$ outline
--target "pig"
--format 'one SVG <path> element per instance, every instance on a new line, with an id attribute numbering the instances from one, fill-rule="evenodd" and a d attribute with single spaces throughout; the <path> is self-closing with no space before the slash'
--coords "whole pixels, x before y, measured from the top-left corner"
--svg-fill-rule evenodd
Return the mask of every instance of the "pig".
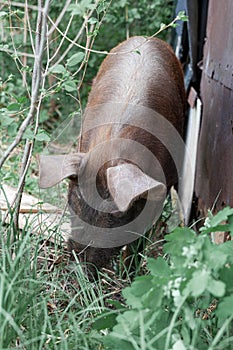
<path id="1" fill-rule="evenodd" d="M 170 187 L 178 183 L 179 171 L 176 166 L 181 167 L 183 154 L 181 148 L 173 158 L 173 154 L 180 143 L 179 136 L 182 140 L 185 112 L 185 93 L 182 68 L 171 47 L 161 39 L 136 36 L 128 39 L 112 49 L 102 63 L 91 89 L 84 115 L 82 128 L 79 139 L 77 152 L 66 155 L 40 155 L 40 187 L 45 188 L 52 186 L 69 177 L 68 202 L 71 215 L 72 232 L 68 244 L 69 249 L 75 251 L 83 261 L 94 264 L 96 268 L 106 267 L 113 256 L 118 252 L 120 247 L 138 237 L 129 232 L 129 223 L 133 222 L 141 215 L 146 205 L 149 209 L 154 202 L 161 212 L 164 199 Z M 151 222 L 157 214 L 153 212 L 147 215 Z M 141 226 L 142 231 L 146 229 L 146 219 Z M 117 233 L 111 242 L 111 230 Z M 139 225 L 132 226 L 136 232 Z"/>

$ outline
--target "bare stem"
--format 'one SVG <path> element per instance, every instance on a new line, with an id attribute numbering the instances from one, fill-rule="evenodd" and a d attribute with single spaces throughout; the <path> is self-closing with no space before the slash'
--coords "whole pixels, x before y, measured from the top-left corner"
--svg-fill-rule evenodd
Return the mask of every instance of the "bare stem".
<path id="1" fill-rule="evenodd" d="M 41 71 L 42 61 L 46 35 L 47 33 L 47 16 L 49 5 L 50 0 L 46 0 L 44 8 L 41 7 L 41 2 L 39 0 L 36 35 L 35 42 L 35 57 L 33 71 L 31 90 L 31 99 L 30 108 L 28 114 L 26 118 L 23 122 L 20 127 L 17 135 L 15 139 L 3 156 L 0 162 L 0 168 L 13 150 L 19 143 L 22 139 L 23 134 L 27 128 L 33 121 L 37 112 L 36 124 L 35 129 L 35 136 L 38 128 L 39 106 L 42 99 L 42 93 L 38 103 L 39 91 L 42 75 Z M 22 161 L 20 176 L 17 193 L 10 207 L 15 206 L 14 217 L 14 222 L 17 229 L 18 226 L 18 219 L 19 211 L 26 175 L 30 165 L 31 161 L 34 140 L 32 141 L 27 140 Z M 8 211 L 3 219 L 4 223 L 8 215 Z"/>
<path id="2" fill-rule="evenodd" d="M 24 6 L 26 5 L 20 2 L 12 1 L 10 2 L 11 6 L 13 6 L 22 8 L 26 7 Z M 33 10 L 37 11 L 38 9 L 38 7 L 33 5 L 27 5 L 27 7 Z M 0 4 L 5 5 L 9 5 L 9 1 L 0 0 Z"/>
<path id="3" fill-rule="evenodd" d="M 52 34 L 57 27 L 61 21 L 67 9 L 71 2 L 71 0 L 67 0 L 66 3 L 63 8 L 57 19 L 55 23 L 55 26 L 54 26 L 49 30 L 48 35 L 49 36 Z"/>
<path id="4" fill-rule="evenodd" d="M 60 57 L 57 61 L 58 62 L 54 63 L 52 67 L 50 67 L 50 71 L 51 70 L 64 59 L 69 52 L 72 48 L 73 46 L 77 46 L 80 48 L 84 49 L 85 51 L 88 50 L 84 46 L 77 44 L 77 42 L 81 36 L 86 26 L 88 20 L 92 15 L 95 9 L 94 9 L 89 12 L 89 13 L 85 18 L 85 19 L 80 29 L 74 39 L 72 40 L 67 37 L 67 31 L 64 33 L 60 30 L 56 24 L 56 22 L 55 24 L 49 16 L 49 19 L 55 29 L 60 33 L 62 37 L 62 41 L 61 42 L 59 46 L 59 48 L 61 47 L 61 43 L 63 43 L 64 39 L 68 40 L 70 43 L 70 45 L 68 47 Z M 55 53 L 51 58 L 50 61 L 52 61 L 55 57 L 57 54 L 58 49 Z"/>
<path id="5" fill-rule="evenodd" d="M 34 63 L 32 80 L 31 95 L 31 101 L 29 110 L 28 114 L 26 118 L 22 123 L 16 136 L 14 140 L 8 148 L 0 160 L 0 169 L 4 163 L 11 153 L 17 146 L 21 141 L 24 133 L 27 128 L 32 121 L 34 116 L 35 115 L 41 79 L 41 65 L 44 47 L 45 42 L 46 30 L 47 29 L 46 20 L 47 15 L 49 6 L 49 0 L 47 0 L 44 9 L 38 9 L 38 15 L 37 28 L 36 41 L 35 50 L 36 48 Z M 41 22 L 41 28 L 39 27 Z"/>
<path id="6" fill-rule="evenodd" d="M 17 51 L 17 56 L 23 56 L 27 57 L 34 58 L 34 54 L 27 53 L 25 52 Z M 11 49 L 5 48 L 0 48 L 1 53 L 2 52 L 5 52 L 9 54 L 15 54 L 15 51 Z"/>

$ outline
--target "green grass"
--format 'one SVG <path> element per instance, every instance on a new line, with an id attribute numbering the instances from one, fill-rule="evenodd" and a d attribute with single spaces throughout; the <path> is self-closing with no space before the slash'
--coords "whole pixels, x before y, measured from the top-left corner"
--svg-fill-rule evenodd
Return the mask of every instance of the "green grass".
<path id="1" fill-rule="evenodd" d="M 215 216 L 210 215 L 198 235 L 190 228 L 177 228 L 167 236 L 163 254 L 156 260 L 147 256 L 157 252 L 158 246 L 162 244 L 161 239 L 157 244 L 146 238 L 146 249 L 137 256 L 137 243 L 128 263 L 124 264 L 119 258 L 115 262 L 115 269 L 110 273 L 100 273 L 97 282 L 88 281 L 77 256 L 71 261 L 62 243 L 59 229 L 54 233 L 53 242 L 49 241 L 44 233 L 32 233 L 30 225 L 26 225 L 23 231 L 16 232 L 12 220 L 10 224 L 3 227 L 0 223 L 0 349 L 79 349 L 165 350 L 233 350 L 233 296 L 232 251 L 233 241 L 217 246 L 210 242 L 209 232 L 226 230 L 232 233 L 233 209 L 226 208 Z M 163 225 L 158 224 L 156 230 L 158 235 Z M 164 212 L 163 219 L 168 218 L 168 214 Z M 133 275 L 130 270 L 134 266 Z"/>
<path id="2" fill-rule="evenodd" d="M 45 241 L 43 236 L 31 234 L 30 227 L 26 227 L 21 233 L 15 233 L 13 223 L 6 227 L 1 226 L 0 231 L 1 246 L 0 251 L 0 349 L 94 349 L 98 349 L 97 342 L 88 335 L 89 330 L 93 317 L 105 309 L 104 302 L 104 296 L 101 285 L 97 283 L 93 284 L 88 281 L 79 264 L 69 262 L 61 246 L 52 244 Z"/>

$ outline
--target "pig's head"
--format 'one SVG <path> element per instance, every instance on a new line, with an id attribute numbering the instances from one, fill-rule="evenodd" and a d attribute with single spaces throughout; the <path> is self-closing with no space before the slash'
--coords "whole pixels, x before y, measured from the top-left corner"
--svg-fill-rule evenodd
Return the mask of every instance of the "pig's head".
<path id="1" fill-rule="evenodd" d="M 72 234 L 69 243 L 69 247 L 77 252 L 85 251 L 87 261 L 93 263 L 98 267 L 105 266 L 116 247 L 122 246 L 138 238 L 143 232 L 152 222 L 156 214 L 155 211 L 161 211 L 162 206 L 166 193 L 166 186 L 161 182 L 157 181 L 143 172 L 137 165 L 128 162 L 122 159 L 117 159 L 107 162 L 99 168 L 97 172 L 93 170 L 95 161 L 88 153 L 74 153 L 67 155 L 52 155 L 46 156 L 42 155 L 39 157 L 40 167 L 40 177 L 39 184 L 41 188 L 47 188 L 56 185 L 64 179 L 69 178 L 69 185 L 68 200 L 71 217 Z M 142 214 L 146 206 L 150 209 L 146 211 L 144 217 Z"/>

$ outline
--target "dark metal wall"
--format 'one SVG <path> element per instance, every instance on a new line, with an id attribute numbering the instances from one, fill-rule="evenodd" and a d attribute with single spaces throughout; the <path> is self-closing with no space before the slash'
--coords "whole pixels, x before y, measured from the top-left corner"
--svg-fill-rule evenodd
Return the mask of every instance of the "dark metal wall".
<path id="1" fill-rule="evenodd" d="M 201 212 L 204 213 L 215 204 L 214 210 L 218 210 L 227 205 L 233 206 L 233 0 L 209 0 L 206 40 L 204 47 L 203 69 L 201 83 L 201 96 L 203 107 L 202 121 L 198 151 L 197 167 L 195 188 L 195 192 L 198 199 L 198 207 Z"/>
<path id="2" fill-rule="evenodd" d="M 176 28 L 177 39 L 176 48 L 176 53 L 184 68 L 185 84 L 187 91 L 192 85 L 199 93 L 200 75 L 201 73 L 199 67 L 198 69 L 198 64 L 202 58 L 203 52 L 203 46 L 206 29 L 208 2 L 210 0 L 177 0 L 176 13 L 177 14 L 181 11 L 185 11 L 186 15 L 188 15 L 188 22 L 182 22 L 181 20 Z"/>

